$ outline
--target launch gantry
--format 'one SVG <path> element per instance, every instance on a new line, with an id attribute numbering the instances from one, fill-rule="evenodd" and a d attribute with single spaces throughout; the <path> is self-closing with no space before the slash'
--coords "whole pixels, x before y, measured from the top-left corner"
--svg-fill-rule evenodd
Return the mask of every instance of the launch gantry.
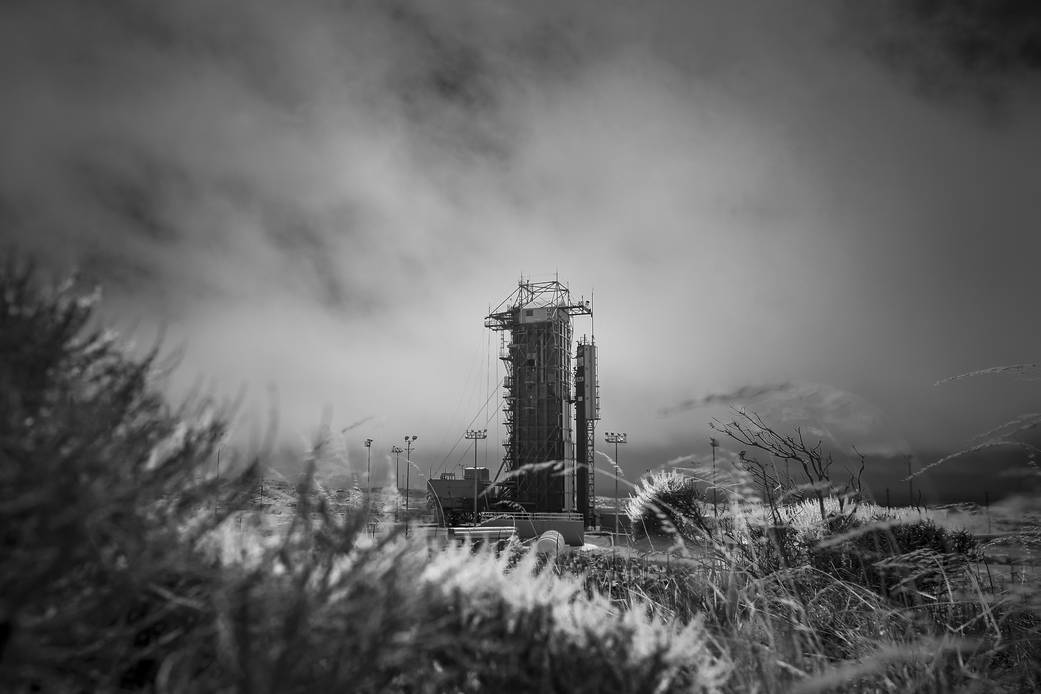
<path id="1" fill-rule="evenodd" d="M 568 288 L 557 280 L 538 282 L 520 280 L 517 289 L 485 317 L 485 326 L 500 333 L 500 358 L 505 366 L 503 420 L 505 431 L 503 462 L 498 474 L 508 470 L 502 489 L 503 496 L 528 511 L 545 513 L 580 512 L 589 527 L 594 521 L 594 477 L 593 472 L 594 422 L 600 418 L 595 346 L 591 338 L 580 341 L 573 366 L 571 354 L 574 316 L 592 316 L 591 302 L 583 299 L 574 302 Z M 572 404 L 577 418 L 572 420 Z"/>

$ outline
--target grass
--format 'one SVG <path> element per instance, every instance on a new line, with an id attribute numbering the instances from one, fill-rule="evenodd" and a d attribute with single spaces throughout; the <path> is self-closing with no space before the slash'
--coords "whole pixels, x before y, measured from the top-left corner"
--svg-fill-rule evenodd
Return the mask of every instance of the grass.
<path id="1" fill-rule="evenodd" d="M 1022 572 L 1039 536 L 1036 521 L 1021 522 L 1012 540 L 958 532 L 953 514 L 896 511 L 829 497 L 798 503 L 759 499 L 753 484 L 736 485 L 718 523 L 710 506 L 696 496 L 653 512 L 664 518 L 652 540 L 667 552 L 571 551 L 550 562 L 515 544 L 501 549 L 433 546 L 392 526 L 393 502 L 372 505 L 359 490 L 324 490 L 310 474 L 293 484 L 261 481 L 254 466 L 234 478 L 217 479 L 209 471 L 224 430 L 221 409 L 206 400 L 173 409 L 156 393 L 157 355 L 133 359 L 91 321 L 92 305 L 68 289 L 40 290 L 30 271 L 8 264 L 0 274 L 0 526 L 0 691 L 471 692 L 858 692 L 1035 691 L 1041 688 L 1041 592 L 1035 575 Z M 307 455 L 312 470 L 330 450 L 321 436 Z M 1011 572 L 996 560 L 1015 551 Z"/>
<path id="2" fill-rule="evenodd" d="M 671 473 L 647 477 L 630 498 L 629 508 L 637 533 L 648 515 L 659 522 L 658 546 L 669 546 L 666 563 L 661 552 L 649 554 L 635 569 L 628 559 L 624 568 L 580 561 L 579 572 L 600 576 L 600 586 L 619 575 L 642 595 L 680 617 L 693 613 L 708 615 L 710 631 L 729 647 L 737 678 L 755 671 L 737 690 L 761 688 L 767 680 L 780 691 L 818 691 L 832 687 L 840 691 L 948 691 L 954 689 L 993 691 L 1035 691 L 1041 682 L 1036 662 L 1041 650 L 1036 564 L 1031 547 L 1036 546 L 1039 529 L 1035 521 L 1021 518 L 1014 534 L 983 542 L 965 529 L 965 514 L 934 513 L 924 509 L 886 509 L 872 504 L 823 499 L 827 519 L 820 518 L 818 500 L 772 506 L 733 494 L 716 524 L 711 503 L 703 500 L 693 518 L 705 519 L 699 529 L 675 520 L 676 507 L 662 510 L 659 502 L 677 489 Z M 1000 542 L 1011 542 L 1024 551 L 1019 575 L 994 570 Z"/>

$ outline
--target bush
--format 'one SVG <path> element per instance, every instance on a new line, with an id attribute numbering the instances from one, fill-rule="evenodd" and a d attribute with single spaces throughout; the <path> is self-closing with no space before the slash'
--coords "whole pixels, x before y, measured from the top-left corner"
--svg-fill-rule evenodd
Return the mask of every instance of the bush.
<path id="1" fill-rule="evenodd" d="M 692 479 L 674 471 L 660 471 L 644 477 L 627 503 L 626 508 L 634 532 L 652 535 L 676 535 L 685 540 L 694 540 L 708 532 L 707 520 L 703 512 L 701 494 L 694 484 Z"/>
<path id="2" fill-rule="evenodd" d="M 187 562 L 180 529 L 197 517 L 202 500 L 214 497 L 215 486 L 194 473 L 207 461 L 224 428 L 218 418 L 189 425 L 186 412 L 172 412 L 149 384 L 156 366 L 154 353 L 134 361 L 117 348 L 113 336 L 90 324 L 95 297 L 78 297 L 68 285 L 47 293 L 36 286 L 32 271 L 8 261 L 0 272 L 0 399 L 0 525 L 4 550 L 0 554 L 0 658 L 0 681 L 45 689 L 65 680 L 87 690 L 134 684 L 155 674 L 154 644 L 163 639 L 169 644 L 191 636 L 199 620 L 177 603 L 161 597 L 164 593 L 188 591 L 210 580 L 206 566 Z"/>
<path id="3" fill-rule="evenodd" d="M 889 596 L 897 596 L 913 601 L 918 591 L 935 594 L 952 578 L 963 572 L 969 560 L 975 558 L 977 545 L 976 538 L 964 530 L 952 531 L 938 526 L 929 519 L 910 523 L 887 524 L 883 517 L 864 523 L 851 519 L 825 538 L 824 542 L 809 551 L 812 566 L 829 573 L 839 580 L 853 581 Z"/>

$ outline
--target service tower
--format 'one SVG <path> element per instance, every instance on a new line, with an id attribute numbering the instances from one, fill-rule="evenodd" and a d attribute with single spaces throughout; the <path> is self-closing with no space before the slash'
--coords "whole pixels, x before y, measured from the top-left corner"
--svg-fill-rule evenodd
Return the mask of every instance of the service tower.
<path id="1" fill-rule="evenodd" d="M 530 512 L 580 512 L 590 524 L 592 517 L 591 474 L 577 475 L 572 409 L 576 396 L 572 389 L 572 362 L 573 316 L 592 316 L 591 302 L 583 300 L 573 301 L 568 288 L 558 281 L 534 282 L 521 279 L 516 290 L 485 317 L 485 326 L 501 334 L 500 358 L 505 366 L 503 420 L 506 435 L 503 443 L 505 451 L 500 473 L 505 469 L 509 473 L 501 487 L 503 496 Z M 581 371 L 583 404 L 589 393 L 593 393 L 593 408 L 583 407 L 585 419 L 579 423 L 583 448 L 579 464 L 584 468 L 591 460 L 591 441 L 586 434 L 589 418 L 596 410 L 595 370 L 587 369 L 585 360 Z M 591 389 L 586 383 L 587 374 L 594 378 Z M 583 355 L 588 359 L 593 354 L 583 348 Z"/>
<path id="2" fill-rule="evenodd" d="M 582 514 L 587 528 L 596 525 L 595 512 L 595 422 L 600 419 L 599 393 L 597 374 L 596 346 L 592 339 L 583 338 L 579 341 L 575 362 L 576 461 L 575 470 L 576 498 L 576 510 Z"/>

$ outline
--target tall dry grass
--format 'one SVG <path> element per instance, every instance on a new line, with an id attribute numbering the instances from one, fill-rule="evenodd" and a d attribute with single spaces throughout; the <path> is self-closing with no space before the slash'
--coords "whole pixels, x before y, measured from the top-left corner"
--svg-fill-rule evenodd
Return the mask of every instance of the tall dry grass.
<path id="1" fill-rule="evenodd" d="M 710 494 L 691 482 L 701 471 L 653 473 L 634 485 L 627 504 L 635 534 L 645 536 L 654 549 L 640 559 L 576 556 L 564 568 L 583 576 L 591 590 L 607 591 L 622 605 L 632 592 L 679 620 L 702 614 L 710 631 L 725 647 L 735 665 L 731 686 L 737 691 L 1035 691 L 1041 689 L 1041 589 L 1035 572 L 1032 580 L 1001 573 L 988 557 L 994 541 L 982 542 L 946 514 L 920 509 L 888 509 L 856 498 L 813 495 L 800 501 L 775 487 L 772 504 L 757 472 L 734 465 L 727 480 L 711 480 L 727 491 L 725 502 L 714 509 Z M 1020 527 L 1015 539 L 1037 537 L 1038 527 Z"/>

